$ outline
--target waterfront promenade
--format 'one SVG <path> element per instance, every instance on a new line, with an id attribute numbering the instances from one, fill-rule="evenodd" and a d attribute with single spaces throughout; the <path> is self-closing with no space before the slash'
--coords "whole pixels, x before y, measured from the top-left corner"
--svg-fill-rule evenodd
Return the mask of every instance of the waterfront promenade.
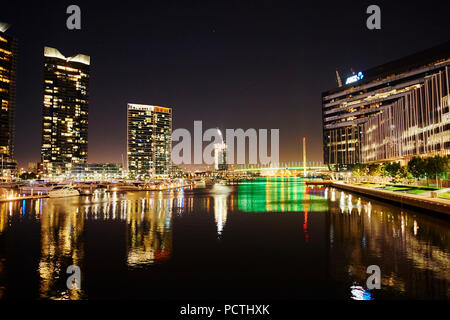
<path id="1" fill-rule="evenodd" d="M 335 181 L 328 184 L 331 186 L 340 189 L 360 194 L 395 203 L 399 205 L 404 205 L 416 208 L 424 212 L 428 212 L 430 211 L 439 213 L 450 217 L 450 200 L 439 198 L 433 198 L 418 194 L 410 194 L 400 193 L 395 191 L 375 189 L 376 188 L 367 187 Z"/>

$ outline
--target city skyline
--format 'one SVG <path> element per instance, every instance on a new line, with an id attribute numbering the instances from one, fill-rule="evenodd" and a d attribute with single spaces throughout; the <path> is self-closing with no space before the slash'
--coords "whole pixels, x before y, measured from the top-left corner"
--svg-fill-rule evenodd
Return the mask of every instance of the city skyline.
<path id="1" fill-rule="evenodd" d="M 41 7 L 8 10 L 8 3 L 1 19 L 13 25 L 7 33 L 19 39 L 20 47 L 18 74 L 16 156 L 20 167 L 26 167 L 28 162 L 39 160 L 40 126 L 34 119 L 40 117 L 39 98 L 42 94 L 41 84 L 43 77 L 39 53 L 45 45 L 58 48 L 67 55 L 82 51 L 92 57 L 92 75 L 90 80 L 89 151 L 88 162 L 120 163 L 122 155 L 126 154 L 126 123 L 123 105 L 129 101 L 147 101 L 153 104 L 173 106 L 177 110 L 172 128 L 191 128 L 194 120 L 203 120 L 209 127 L 236 128 L 280 128 L 280 161 L 301 161 L 301 137 L 307 136 L 308 161 L 322 161 L 321 112 L 320 93 L 337 86 L 334 73 L 337 66 L 344 80 L 351 69 L 362 70 L 399 58 L 446 41 L 446 21 L 435 16 L 446 10 L 433 11 L 432 17 L 388 3 L 380 3 L 383 8 L 383 29 L 372 32 L 365 27 L 365 3 L 350 8 L 332 3 L 328 11 L 311 4 L 306 8 L 288 4 L 272 8 L 268 3 L 260 5 L 230 3 L 225 5 L 213 4 L 188 7 L 183 5 L 145 4 L 141 13 L 121 8 L 109 8 L 107 14 L 100 10 L 101 5 L 82 2 L 78 3 L 82 10 L 82 30 L 70 32 L 65 26 L 65 4 L 54 4 L 36 20 L 31 12 L 41 12 Z M 135 24 L 125 22 L 142 19 L 146 13 L 157 11 L 159 16 L 149 25 L 143 22 Z M 411 22 L 402 25 L 393 18 L 398 14 L 408 15 Z M 348 31 L 351 41 L 340 41 L 338 36 Z M 32 29 L 20 22 L 30 19 L 37 26 Z M 313 40 L 326 36 L 329 40 L 326 45 Z M 394 28 L 403 35 L 401 41 L 390 31 Z M 274 23 L 261 24 L 269 16 Z M 416 37 L 417 32 L 423 32 L 427 37 Z M 413 22 L 420 16 L 422 23 L 418 25 Z M 113 25 L 116 33 L 109 32 Z M 133 77 L 125 76 L 132 71 Z M 280 108 L 286 111 L 280 114 Z"/>
<path id="2" fill-rule="evenodd" d="M 8 1 L 0 5 L 0 301 L 52 301 L 52 308 L 66 299 L 92 305 L 99 301 L 135 301 L 168 318 L 255 318 L 288 319 L 298 316 L 301 304 L 337 304 L 338 309 L 356 299 L 381 303 L 392 301 L 450 301 L 450 37 L 450 2 L 431 0 L 419 5 L 405 0 L 354 1 L 212 0 L 155 0 L 119 2 L 83 0 L 74 2 L 43 0 L 26 3 Z"/>

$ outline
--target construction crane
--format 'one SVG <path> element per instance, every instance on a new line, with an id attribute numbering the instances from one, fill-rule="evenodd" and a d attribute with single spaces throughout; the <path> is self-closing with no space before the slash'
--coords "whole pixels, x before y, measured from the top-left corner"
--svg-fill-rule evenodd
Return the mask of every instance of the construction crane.
<path id="1" fill-rule="evenodd" d="M 338 69 L 336 67 L 336 74 L 337 82 L 339 87 L 342 87 L 342 83 Z"/>

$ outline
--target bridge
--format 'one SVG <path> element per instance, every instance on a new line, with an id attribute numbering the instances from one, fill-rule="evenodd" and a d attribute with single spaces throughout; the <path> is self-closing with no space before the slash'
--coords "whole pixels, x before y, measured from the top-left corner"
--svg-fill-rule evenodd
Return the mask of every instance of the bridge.
<path id="1" fill-rule="evenodd" d="M 327 166 L 319 165 L 311 165 L 306 167 L 300 166 L 288 166 L 290 165 L 283 166 L 277 165 L 279 166 L 268 167 L 254 166 L 256 167 L 248 166 L 250 167 L 231 169 L 230 172 L 241 173 L 250 172 L 259 173 L 263 176 L 296 176 L 305 171 L 309 173 L 314 172 L 316 173 L 321 172 L 328 172 L 329 170 Z"/>
<path id="2" fill-rule="evenodd" d="M 231 171 L 238 172 L 256 171 L 273 170 L 290 170 L 303 171 L 305 167 L 301 166 L 292 166 L 294 167 L 288 166 L 279 166 L 277 167 L 248 167 L 244 168 L 234 169 Z M 318 170 L 329 170 L 327 166 L 307 166 L 305 171 Z"/>

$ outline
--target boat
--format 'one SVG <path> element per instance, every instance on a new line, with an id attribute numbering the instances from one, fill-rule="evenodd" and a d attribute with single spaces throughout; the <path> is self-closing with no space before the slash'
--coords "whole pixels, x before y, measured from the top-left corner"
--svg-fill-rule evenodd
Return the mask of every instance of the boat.
<path id="1" fill-rule="evenodd" d="M 193 180 L 193 184 L 195 188 L 202 188 L 206 187 L 206 181 L 202 179 L 195 179 L 197 180 Z"/>
<path id="2" fill-rule="evenodd" d="M 56 185 L 55 183 L 35 183 L 28 186 L 24 186 L 19 189 L 20 193 L 27 194 L 36 194 L 41 193 L 45 194 L 52 190 Z"/>
<path id="3" fill-rule="evenodd" d="M 75 189 L 70 185 L 64 185 L 66 186 L 61 186 L 55 187 L 50 191 L 48 193 L 49 197 L 52 198 L 58 198 L 65 197 L 78 196 L 80 195 L 79 191 Z"/>
<path id="4" fill-rule="evenodd" d="M 215 184 L 217 184 L 225 186 L 227 185 L 227 181 L 224 179 L 217 179 L 216 181 L 215 179 Z"/>

